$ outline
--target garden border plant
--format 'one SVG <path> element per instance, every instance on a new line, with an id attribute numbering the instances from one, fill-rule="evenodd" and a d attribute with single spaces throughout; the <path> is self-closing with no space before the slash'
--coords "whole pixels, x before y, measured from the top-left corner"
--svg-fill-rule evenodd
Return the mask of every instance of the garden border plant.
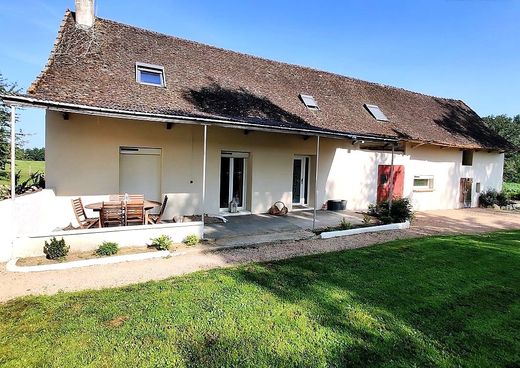
<path id="1" fill-rule="evenodd" d="M 173 242 L 172 238 L 168 235 L 163 234 L 155 238 L 150 239 L 152 240 L 151 247 L 153 247 L 160 251 L 164 250 L 168 250 L 172 247 L 173 243 Z"/>
<path id="2" fill-rule="evenodd" d="M 65 258 L 70 250 L 70 246 L 67 246 L 64 239 L 62 237 L 59 241 L 56 237 L 52 237 L 49 242 L 45 241 L 43 251 L 47 259 L 53 259 L 51 260 L 61 259 Z"/>
<path id="3" fill-rule="evenodd" d="M 104 241 L 98 248 L 95 252 L 97 256 L 109 256 L 117 254 L 119 251 L 119 247 L 118 243 L 114 242 Z"/>
<path id="4" fill-rule="evenodd" d="M 391 208 L 388 200 L 380 202 L 376 204 L 370 204 L 368 208 L 368 213 L 369 215 L 377 218 L 383 224 L 400 223 L 408 221 L 413 221 L 415 216 L 412 205 L 409 198 L 396 198 L 392 200 Z"/>
<path id="5" fill-rule="evenodd" d="M 191 235 L 187 235 L 183 241 L 183 243 L 187 246 L 194 246 L 198 244 L 200 240 L 198 236 L 195 234 L 189 234 Z"/>

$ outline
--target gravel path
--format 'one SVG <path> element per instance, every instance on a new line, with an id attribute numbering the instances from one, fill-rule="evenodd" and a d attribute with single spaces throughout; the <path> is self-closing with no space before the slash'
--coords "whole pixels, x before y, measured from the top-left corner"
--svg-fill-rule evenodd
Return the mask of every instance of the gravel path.
<path id="1" fill-rule="evenodd" d="M 52 294 L 62 291 L 72 291 L 120 286 L 152 280 L 159 280 L 200 270 L 222 267 L 227 267 L 252 262 L 262 262 L 320 253 L 364 247 L 392 240 L 438 234 L 474 233 L 505 229 L 520 229 L 520 213 L 478 209 L 467 209 L 465 210 L 434 211 L 419 213 L 410 229 L 369 234 L 364 234 L 324 240 L 313 239 L 294 242 L 271 243 L 235 249 L 231 249 L 212 252 L 201 252 L 194 249 L 185 254 L 164 259 L 130 262 L 111 265 L 95 266 L 68 270 L 31 273 L 13 273 L 5 271 L 5 264 L 0 265 L 0 303 L 21 296 L 35 294 Z"/>

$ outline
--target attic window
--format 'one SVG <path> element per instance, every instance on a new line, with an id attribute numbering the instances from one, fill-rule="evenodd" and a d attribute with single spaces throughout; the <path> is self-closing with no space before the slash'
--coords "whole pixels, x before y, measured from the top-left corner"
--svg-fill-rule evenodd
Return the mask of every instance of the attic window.
<path id="1" fill-rule="evenodd" d="M 137 62 L 136 65 L 136 81 L 141 84 L 165 87 L 164 67 L 156 65 L 141 63 Z"/>
<path id="2" fill-rule="evenodd" d="M 465 166 L 472 166 L 473 162 L 473 150 L 463 150 L 462 153 L 462 165 Z"/>
<path id="3" fill-rule="evenodd" d="M 374 118 L 379 121 L 389 121 L 388 119 L 382 111 L 377 105 L 365 104 L 365 108 L 369 111 Z"/>
<path id="4" fill-rule="evenodd" d="M 307 108 L 312 109 L 319 109 L 318 105 L 313 96 L 310 95 L 300 94 L 300 97 L 303 102 Z"/>

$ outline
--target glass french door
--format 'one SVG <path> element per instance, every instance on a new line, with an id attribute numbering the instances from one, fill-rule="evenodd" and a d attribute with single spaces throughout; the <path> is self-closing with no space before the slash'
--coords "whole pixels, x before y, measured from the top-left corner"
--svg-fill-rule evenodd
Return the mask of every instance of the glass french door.
<path id="1" fill-rule="evenodd" d="M 231 201 L 236 198 L 238 202 L 238 209 L 244 209 L 246 200 L 247 161 L 248 153 L 226 152 L 221 154 L 220 177 L 220 210 L 228 210 Z"/>
<path id="2" fill-rule="evenodd" d="M 309 161 L 310 161 L 308 157 L 295 157 L 293 161 L 293 167 L 292 190 L 292 203 L 296 205 L 306 205 L 308 202 L 308 192 L 309 170 Z"/>

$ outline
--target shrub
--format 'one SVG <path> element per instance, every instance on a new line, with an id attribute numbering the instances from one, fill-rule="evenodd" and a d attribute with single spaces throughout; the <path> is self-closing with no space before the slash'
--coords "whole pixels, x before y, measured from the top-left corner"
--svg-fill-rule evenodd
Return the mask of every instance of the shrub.
<path id="1" fill-rule="evenodd" d="M 501 207 L 505 207 L 512 203 L 511 202 L 505 192 L 499 192 L 494 189 L 488 189 L 480 194 L 479 199 L 479 206 L 484 208 L 491 207 L 494 205 Z"/>
<path id="2" fill-rule="evenodd" d="M 511 204 L 511 202 L 508 198 L 504 192 L 500 192 L 497 194 L 496 203 L 499 207 L 505 207 Z"/>
<path id="3" fill-rule="evenodd" d="M 197 235 L 193 234 L 189 235 L 183 240 L 183 242 L 184 244 L 188 246 L 193 246 L 199 243 L 199 239 Z"/>
<path id="4" fill-rule="evenodd" d="M 412 220 L 414 216 L 412 206 L 408 198 L 401 198 L 392 200 L 392 206 L 390 210 L 388 201 L 383 201 L 375 205 L 371 204 L 368 209 L 369 214 L 379 219 L 383 224 L 397 223 L 406 222 L 404 221 Z"/>
<path id="5" fill-rule="evenodd" d="M 19 195 L 30 192 L 35 191 L 39 189 L 45 188 L 45 178 L 43 173 L 37 172 L 30 174 L 29 178 L 21 182 L 21 171 L 18 171 L 15 175 L 15 194 Z M 11 190 L 10 186 L 0 186 L 0 199 L 5 199 L 11 197 Z"/>
<path id="6" fill-rule="evenodd" d="M 107 242 L 105 241 L 100 245 L 96 251 L 96 254 L 100 256 L 110 256 L 115 254 L 119 251 L 119 247 L 117 243 L 113 242 Z"/>
<path id="7" fill-rule="evenodd" d="M 348 230 L 353 228 L 353 227 L 352 223 L 348 222 L 344 217 L 341 221 L 339 226 L 341 230 Z"/>
<path id="8" fill-rule="evenodd" d="M 520 183 L 507 183 L 507 182 L 503 184 L 503 191 L 507 198 L 514 200 L 520 200 Z"/>
<path id="9" fill-rule="evenodd" d="M 482 207 L 492 207 L 497 202 L 497 198 L 498 192 L 494 189 L 489 189 L 479 194 L 479 206 Z"/>
<path id="10" fill-rule="evenodd" d="M 47 259 L 59 259 L 64 257 L 68 254 L 70 247 L 66 245 L 64 239 L 58 240 L 54 237 L 49 242 L 45 241 L 44 249 L 43 250 L 45 255 Z"/>
<path id="11" fill-rule="evenodd" d="M 156 248 L 158 250 L 169 250 L 173 243 L 173 242 L 170 236 L 166 235 L 162 235 L 160 236 L 152 239 L 151 238 L 152 242 L 151 246 Z"/>

